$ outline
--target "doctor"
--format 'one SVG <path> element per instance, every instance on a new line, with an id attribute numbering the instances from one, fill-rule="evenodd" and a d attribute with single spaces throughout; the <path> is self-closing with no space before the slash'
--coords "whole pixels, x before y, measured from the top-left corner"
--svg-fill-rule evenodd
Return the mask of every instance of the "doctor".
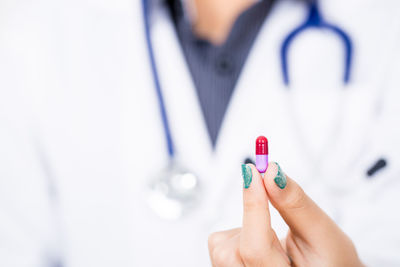
<path id="1" fill-rule="evenodd" d="M 279 162 L 288 174 L 353 243 L 360 260 L 368 266 L 398 266 L 400 262 L 400 216 L 397 210 L 400 186 L 399 71 L 400 63 L 400 4 L 394 1 L 352 0 L 318 1 L 318 13 L 313 13 L 309 2 L 292 0 L 260 1 L 212 1 L 198 0 L 176 1 L 43 0 L 35 2 L 1 1 L 0 49 L 0 266 L 210 266 L 206 239 L 210 233 L 242 226 L 242 193 L 241 164 L 253 162 L 254 138 L 262 133 L 270 139 L 270 159 Z M 268 211 L 277 239 L 285 238 L 288 228 L 277 210 L 272 207 Z M 351 40 L 331 28 L 310 27 L 290 39 L 292 33 L 307 21 L 320 22 L 317 18 L 337 27 Z"/>

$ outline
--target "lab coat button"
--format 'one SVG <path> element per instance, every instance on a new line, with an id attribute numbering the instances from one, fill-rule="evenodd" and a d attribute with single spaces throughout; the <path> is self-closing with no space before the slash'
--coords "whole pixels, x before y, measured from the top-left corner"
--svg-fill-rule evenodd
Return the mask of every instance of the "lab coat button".
<path id="1" fill-rule="evenodd" d="M 221 56 L 217 58 L 215 66 L 216 68 L 217 73 L 221 75 L 228 75 L 232 73 L 234 68 L 233 67 L 233 63 L 231 59 L 229 57 L 225 56 Z"/>

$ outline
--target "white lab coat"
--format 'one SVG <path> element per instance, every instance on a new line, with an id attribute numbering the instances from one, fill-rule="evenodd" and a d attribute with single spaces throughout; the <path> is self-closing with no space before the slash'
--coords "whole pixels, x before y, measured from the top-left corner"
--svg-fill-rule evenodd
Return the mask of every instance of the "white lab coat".
<path id="1" fill-rule="evenodd" d="M 165 141 L 144 39 L 140 0 L 97 0 L 41 1 L 3 0 L 0 6 L 0 266 L 51 266 L 60 261 L 67 267 L 108 266 L 208 266 L 207 237 L 210 232 L 240 226 L 242 211 L 240 165 L 246 157 L 253 155 L 255 136 L 266 135 L 270 142 L 270 159 L 278 162 L 340 226 L 353 240 L 363 261 L 370 266 L 400 266 L 400 216 L 397 210 L 400 199 L 400 135 L 399 130 L 400 42 L 400 1 L 349 0 L 321 1 L 321 8 L 326 19 L 344 27 L 354 41 L 354 59 L 351 83 L 346 89 L 342 89 L 343 63 L 343 47 L 336 36 L 317 31 L 304 32 L 294 43 L 289 54 L 291 85 L 289 90 L 283 86 L 279 57 L 280 46 L 287 33 L 302 22 L 307 12 L 303 4 L 285 0 L 279 1 L 264 24 L 249 56 L 226 113 L 215 150 L 211 146 L 194 87 L 170 21 L 157 7 L 152 14 L 152 37 L 169 119 L 179 162 L 199 175 L 203 192 L 201 203 L 184 219 L 176 221 L 161 221 L 147 206 L 147 185 L 150 177 L 167 164 Z M 389 164 L 370 179 L 366 178 L 366 171 L 382 156 Z M 281 238 L 287 229 L 276 212 L 272 210 L 273 227 Z"/>

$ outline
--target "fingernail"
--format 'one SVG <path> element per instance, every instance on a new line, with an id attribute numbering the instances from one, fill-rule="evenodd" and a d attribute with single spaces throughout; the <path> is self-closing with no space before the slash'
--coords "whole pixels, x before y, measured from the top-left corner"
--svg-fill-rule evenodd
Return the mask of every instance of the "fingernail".
<path id="1" fill-rule="evenodd" d="M 286 187 L 287 183 L 286 175 L 284 173 L 281 169 L 279 164 L 275 162 L 276 166 L 277 164 L 278 169 L 277 173 L 274 179 L 275 184 L 281 189 L 284 189 Z"/>
<path id="2" fill-rule="evenodd" d="M 242 164 L 242 174 L 244 182 L 244 185 L 243 185 L 245 189 L 249 188 L 250 185 L 252 181 L 252 172 L 251 167 L 250 167 L 246 164 Z"/>

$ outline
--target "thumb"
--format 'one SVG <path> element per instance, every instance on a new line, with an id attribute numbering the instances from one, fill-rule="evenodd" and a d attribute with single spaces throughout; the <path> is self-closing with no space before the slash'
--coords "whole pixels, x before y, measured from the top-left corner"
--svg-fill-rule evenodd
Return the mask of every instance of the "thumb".
<path id="1" fill-rule="evenodd" d="M 313 202 L 305 193 L 299 185 L 285 174 L 277 163 L 270 163 L 264 177 L 264 184 L 270 200 L 272 204 L 278 211 L 289 227 L 292 233 L 293 234 L 310 244 L 319 244 L 328 238 L 343 234 L 339 227 L 330 219 L 328 215 Z"/>

